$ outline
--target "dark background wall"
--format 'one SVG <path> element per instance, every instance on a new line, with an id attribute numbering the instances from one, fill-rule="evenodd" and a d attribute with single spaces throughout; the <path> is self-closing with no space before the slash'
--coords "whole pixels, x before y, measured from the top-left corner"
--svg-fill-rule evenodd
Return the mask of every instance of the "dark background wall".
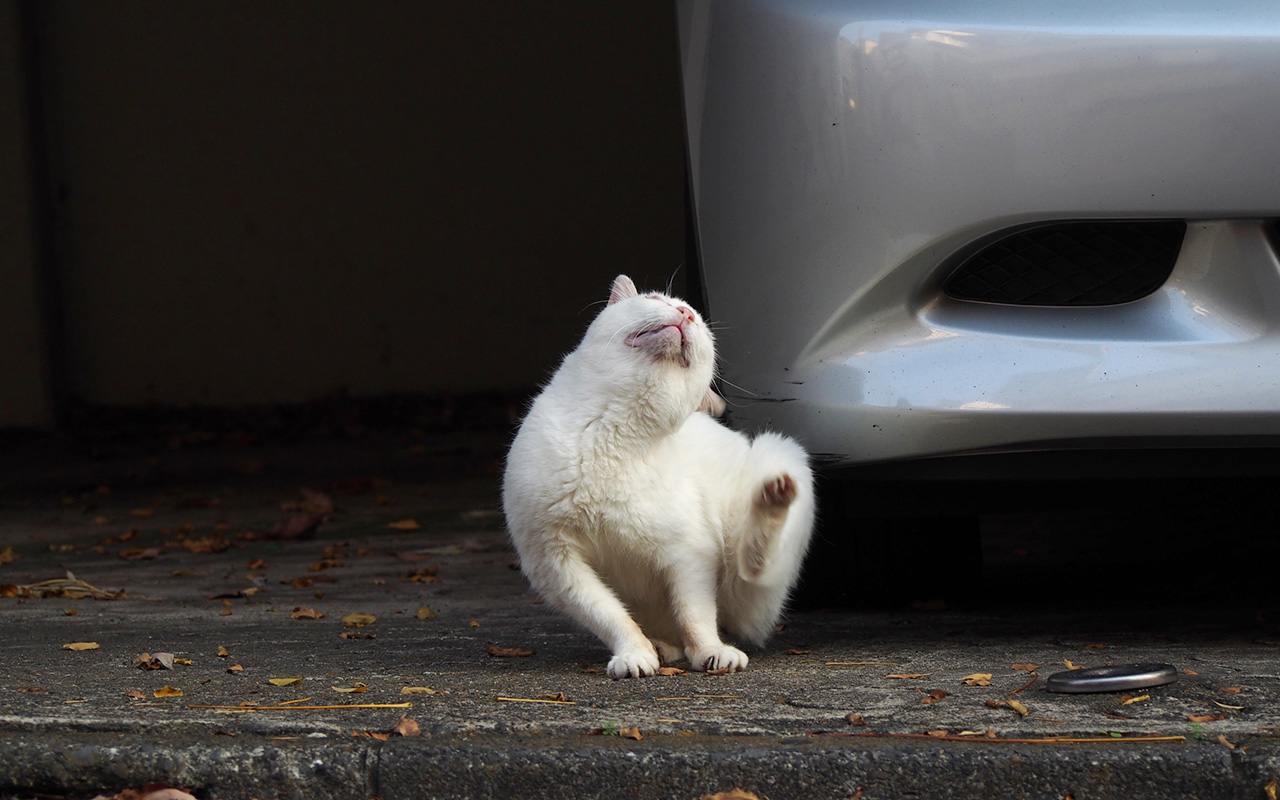
<path id="1" fill-rule="evenodd" d="M 649 1 L 463 4 L 383 0 L 208 2 L 173 0 L 1 0 L 0 10 L 0 256 L 0 425 L 50 424 L 60 400 L 107 405 L 237 405 L 300 402 L 343 392 L 358 396 L 530 389 L 573 343 L 618 271 L 653 287 L 665 285 L 683 261 L 683 152 L 673 8 Z"/>

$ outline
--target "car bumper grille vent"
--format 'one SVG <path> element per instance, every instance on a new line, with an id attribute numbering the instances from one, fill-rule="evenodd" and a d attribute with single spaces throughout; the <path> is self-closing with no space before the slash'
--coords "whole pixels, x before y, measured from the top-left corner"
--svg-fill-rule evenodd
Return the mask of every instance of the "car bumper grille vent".
<path id="1" fill-rule="evenodd" d="M 1034 306 L 1087 306 L 1112 305 L 1134 301 L 1153 293 L 1168 279 L 1178 255 L 1187 225 L 1179 221 L 1100 221 L 1055 223 L 1009 233 L 983 246 L 963 261 L 944 283 L 945 294 L 955 299 L 1009 305 Z"/>

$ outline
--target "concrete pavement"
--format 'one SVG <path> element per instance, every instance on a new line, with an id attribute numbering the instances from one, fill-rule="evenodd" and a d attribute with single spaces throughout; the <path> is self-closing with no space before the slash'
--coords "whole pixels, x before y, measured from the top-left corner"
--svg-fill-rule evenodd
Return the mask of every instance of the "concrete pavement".
<path id="1" fill-rule="evenodd" d="M 204 798 L 583 798 L 608 797 L 697 798 L 739 787 L 762 798 L 1125 797 L 1267 798 L 1280 774 L 1280 624 L 1263 595 L 1175 579 L 1158 584 L 1184 592 L 1128 593 L 1124 572 L 1072 586 L 1049 564 L 999 556 L 960 605 L 799 611 L 740 675 L 691 673 L 615 682 L 602 673 L 608 655 L 596 641 L 537 601 L 516 568 L 497 510 L 497 469 L 505 433 L 446 436 L 398 432 L 289 442 L 221 440 L 113 445 L 103 454 L 29 442 L 7 449 L 0 529 L 0 660 L 0 797 L 92 797 L 163 781 Z M 1057 695 L 1044 690 L 1046 676 L 1072 665 L 1164 661 L 1179 667 L 1179 681 L 1169 686 L 1125 694 Z M 991 523 L 996 537 L 1017 533 L 1015 520 Z M 155 670 L 136 663 L 145 652 L 167 663 Z M 1099 602 L 1099 586 L 1114 586 L 1114 602 Z"/>

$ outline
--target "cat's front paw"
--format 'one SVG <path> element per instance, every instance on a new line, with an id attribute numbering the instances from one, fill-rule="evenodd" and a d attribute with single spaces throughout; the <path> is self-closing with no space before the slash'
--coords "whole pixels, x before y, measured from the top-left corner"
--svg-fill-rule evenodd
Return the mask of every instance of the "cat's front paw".
<path id="1" fill-rule="evenodd" d="M 608 661 L 607 670 L 609 677 L 616 679 L 631 677 L 646 677 L 655 675 L 660 667 L 658 655 L 652 648 L 648 650 L 634 650 L 616 654 Z"/>
<path id="2" fill-rule="evenodd" d="M 735 647 L 725 644 L 721 644 L 689 656 L 694 669 L 706 671 L 715 671 L 724 670 L 730 673 L 745 670 L 749 661 L 747 654 Z"/>

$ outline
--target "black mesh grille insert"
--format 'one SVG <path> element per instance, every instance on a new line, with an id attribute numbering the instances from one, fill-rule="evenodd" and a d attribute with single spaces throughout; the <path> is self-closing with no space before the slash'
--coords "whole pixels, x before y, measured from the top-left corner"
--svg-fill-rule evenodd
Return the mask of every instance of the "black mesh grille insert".
<path id="1" fill-rule="evenodd" d="M 1012 305 L 1053 306 L 1097 306 L 1129 302 L 1151 294 L 1167 280 L 1177 258 L 1187 225 L 1178 221 L 1096 222 L 1055 223 L 1012 233 L 986 245 L 963 261 L 944 283 L 944 292 L 955 299 Z"/>

